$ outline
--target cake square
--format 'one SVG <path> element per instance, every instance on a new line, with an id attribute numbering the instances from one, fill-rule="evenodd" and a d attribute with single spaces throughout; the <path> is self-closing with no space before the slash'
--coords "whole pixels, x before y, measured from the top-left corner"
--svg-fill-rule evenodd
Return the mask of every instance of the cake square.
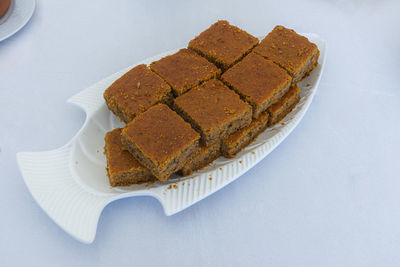
<path id="1" fill-rule="evenodd" d="M 215 77 L 220 74 L 220 70 L 213 64 L 193 51 L 188 49 L 180 49 L 177 53 L 165 57 L 150 64 L 150 68 L 167 82 L 172 88 L 176 96 L 178 96 L 205 81 Z"/>
<path id="2" fill-rule="evenodd" d="M 216 159 L 221 155 L 220 150 L 221 141 L 218 141 L 208 146 L 206 146 L 202 145 L 198 151 L 184 166 L 184 167 L 177 173 L 183 176 L 186 176 L 192 174 L 193 172 L 198 170 L 206 166 Z"/>
<path id="3" fill-rule="evenodd" d="M 123 146 L 121 140 L 121 134 L 122 128 L 116 128 L 106 134 L 105 139 L 105 153 L 107 161 L 107 172 L 109 179 L 110 185 L 114 187 L 117 186 L 126 186 L 139 183 L 148 182 L 156 180 L 149 170 L 141 165 Z"/>
<path id="4" fill-rule="evenodd" d="M 239 96 L 227 87 L 219 80 L 212 79 L 195 88 L 175 99 L 173 104 L 174 108 L 184 119 L 192 124 L 192 127 L 200 133 L 203 144 L 207 146 L 236 131 L 250 124 L 252 115 L 251 106 L 241 100 Z"/>
<path id="5" fill-rule="evenodd" d="M 119 118 L 126 123 L 130 122 L 135 117 L 157 103 L 171 103 L 173 95 L 170 87 L 163 79 L 153 72 L 145 65 L 141 64 L 133 68 L 117 80 L 109 87 L 108 87 L 104 93 L 104 98 L 109 109 Z"/>
<path id="6" fill-rule="evenodd" d="M 271 106 L 268 110 L 268 111 L 270 115 L 269 126 L 273 126 L 274 125 L 280 121 L 294 108 L 299 101 L 300 99 L 300 90 L 297 85 L 293 85 L 285 95 L 277 102 Z"/>
<path id="7" fill-rule="evenodd" d="M 178 114 L 173 111 L 165 104 L 157 104 L 139 115 L 126 126 L 122 132 L 121 139 L 123 144 L 142 165 L 146 167 L 161 181 L 168 179 L 171 174 L 176 172 L 181 169 L 184 165 L 198 149 L 200 135 L 196 131 L 191 128 L 190 124 L 184 121 Z"/>
<path id="8" fill-rule="evenodd" d="M 287 70 L 289 74 L 293 77 L 293 83 L 300 81 L 303 77 L 307 76 L 309 72 L 317 66 L 318 62 L 318 58 L 320 53 L 317 46 L 309 41 L 306 37 L 297 34 L 294 30 L 288 29 L 282 26 L 276 26 L 261 42 L 255 50 L 253 51 L 271 60 L 282 67 Z"/>
<path id="9" fill-rule="evenodd" d="M 222 75 L 222 80 L 235 91 L 253 107 L 253 117 L 256 118 L 272 104 L 282 97 L 288 90 L 291 84 L 291 76 L 283 69 L 271 61 L 264 58 L 254 53 L 251 53 L 240 62 L 234 66 Z"/>
<path id="10" fill-rule="evenodd" d="M 227 137 L 222 140 L 221 149 L 223 156 L 228 158 L 232 158 L 239 152 L 256 138 L 259 134 L 265 130 L 268 125 L 269 116 L 269 112 L 263 112 L 258 118 L 253 120 L 250 125 L 239 130 L 231 135 Z"/>
<path id="11" fill-rule="evenodd" d="M 192 49 L 218 66 L 223 72 L 239 61 L 255 47 L 258 43 L 258 39 L 244 31 L 224 20 L 219 20 L 219 21 L 210 26 L 207 30 L 203 31 L 199 36 L 189 42 L 188 48 Z"/>

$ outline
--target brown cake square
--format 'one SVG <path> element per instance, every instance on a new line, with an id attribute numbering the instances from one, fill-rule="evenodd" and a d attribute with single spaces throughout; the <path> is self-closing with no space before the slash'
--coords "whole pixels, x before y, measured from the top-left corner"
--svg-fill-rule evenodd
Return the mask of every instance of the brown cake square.
<path id="1" fill-rule="evenodd" d="M 190 124 L 186 122 L 166 105 L 162 104 L 157 104 L 139 115 L 124 128 L 122 132 L 121 139 L 123 144 L 142 165 L 146 167 L 161 181 L 168 179 L 171 174 L 176 172 L 181 169 L 184 165 L 198 149 L 200 135 L 196 131 L 191 128 Z"/>
<path id="2" fill-rule="evenodd" d="M 264 111 L 258 118 L 253 120 L 250 125 L 239 130 L 231 135 L 227 137 L 222 140 L 221 151 L 224 157 L 232 158 L 239 152 L 256 138 L 259 134 L 265 130 L 268 125 L 269 113 Z"/>
<path id="3" fill-rule="evenodd" d="M 197 130 L 201 135 L 203 143 L 207 146 L 236 131 L 250 124 L 252 113 L 251 106 L 241 100 L 239 96 L 227 87 L 219 80 L 212 79 L 182 95 L 174 100 L 174 108 L 185 120 L 190 122 L 193 128 Z"/>
<path id="4" fill-rule="evenodd" d="M 296 105 L 299 102 L 300 98 L 300 90 L 297 85 L 293 85 L 287 93 L 277 102 L 271 106 L 268 110 L 268 111 L 270 115 L 269 126 L 273 126 L 285 117 Z"/>
<path id="5" fill-rule="evenodd" d="M 208 146 L 201 145 L 199 151 L 194 155 L 192 159 L 187 162 L 184 166 L 178 173 L 179 174 L 183 176 L 186 176 L 192 174 L 193 172 L 198 170 L 206 166 L 216 159 L 221 155 L 220 151 L 220 147 L 221 143 L 218 141 Z"/>
<path id="6" fill-rule="evenodd" d="M 104 93 L 104 98 L 109 109 L 118 117 L 123 121 L 127 123 L 135 117 L 157 103 L 170 103 L 172 100 L 172 92 L 170 86 L 160 77 L 151 71 L 146 65 L 142 64 L 135 67 L 129 71 L 117 80 L 109 87 L 108 87 Z"/>
<path id="7" fill-rule="evenodd" d="M 205 81 L 215 77 L 220 74 L 220 70 L 213 64 L 193 51 L 188 49 L 181 49 L 176 53 L 154 62 L 150 65 L 150 68 L 159 75 L 170 85 L 177 96 L 182 94 L 187 91 Z"/>
<path id="8" fill-rule="evenodd" d="M 222 80 L 235 91 L 253 107 L 253 117 L 256 118 L 272 104 L 282 97 L 288 90 L 291 84 L 291 76 L 283 69 L 271 61 L 264 58 L 254 53 L 251 53 L 240 62 L 234 66 L 222 75 Z"/>
<path id="9" fill-rule="evenodd" d="M 105 137 L 105 153 L 107 161 L 107 171 L 109 179 L 110 185 L 114 187 L 117 186 L 127 186 L 133 184 L 152 181 L 156 180 L 156 179 L 147 168 L 143 167 L 122 145 L 121 138 L 121 128 L 117 128 L 112 131 L 108 132 Z"/>
<path id="10" fill-rule="evenodd" d="M 230 25 L 226 20 L 220 20 L 219 21 L 210 26 L 207 30 L 203 31 L 199 36 L 189 42 L 188 48 L 192 49 L 215 64 L 224 71 L 240 60 L 254 48 L 258 43 L 258 39 L 235 26 Z"/>
<path id="11" fill-rule="evenodd" d="M 293 83 L 296 83 L 304 77 L 313 69 L 318 65 L 318 58 L 320 53 L 317 46 L 309 41 L 306 37 L 297 34 L 294 30 L 288 29 L 282 26 L 276 26 L 262 41 L 253 51 L 275 62 L 288 71 L 293 78 Z"/>

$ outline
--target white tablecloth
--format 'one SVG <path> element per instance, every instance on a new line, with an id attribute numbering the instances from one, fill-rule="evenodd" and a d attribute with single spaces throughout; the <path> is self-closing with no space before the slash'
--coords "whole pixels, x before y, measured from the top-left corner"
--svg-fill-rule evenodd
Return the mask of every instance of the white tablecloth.
<path id="1" fill-rule="evenodd" d="M 279 1 L 270 4 L 265 1 L 131 1 L 127 0 L 107 1 L 38 1 L 36 11 L 28 25 L 12 37 L 0 43 L 0 266 L 281 266 L 400 266 L 400 124 L 400 1 L 351 0 L 309 1 Z M 17 151 L 40 151 L 56 148 L 67 142 L 82 125 L 85 115 L 80 109 L 65 103 L 66 99 L 95 82 L 137 61 L 170 49 L 185 46 L 192 38 L 219 18 L 225 19 L 255 35 L 267 33 L 278 23 L 302 32 L 315 32 L 327 40 L 328 56 L 320 87 L 308 112 L 298 127 L 276 150 L 245 175 L 222 190 L 184 211 L 171 217 L 165 216 L 157 200 L 147 197 L 126 199 L 108 204 L 101 217 L 96 239 L 92 245 L 81 244 L 63 231 L 41 210 L 27 190 L 17 166 L 15 155 Z"/>

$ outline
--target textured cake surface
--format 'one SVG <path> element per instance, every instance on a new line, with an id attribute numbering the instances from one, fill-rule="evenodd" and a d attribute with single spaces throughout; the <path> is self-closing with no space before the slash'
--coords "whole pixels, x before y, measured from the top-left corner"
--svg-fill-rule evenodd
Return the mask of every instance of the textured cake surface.
<path id="1" fill-rule="evenodd" d="M 190 124 L 186 122 L 177 114 L 164 104 L 157 104 L 138 116 L 123 129 L 122 134 L 122 142 L 141 164 L 149 168 L 156 177 L 160 180 L 165 180 L 173 173 L 179 170 L 184 164 L 198 148 L 198 141 L 200 137 L 198 133 L 191 128 Z"/>
<path id="2" fill-rule="evenodd" d="M 221 150 L 223 155 L 228 158 L 232 158 L 258 136 L 258 135 L 265 130 L 268 125 L 269 116 L 269 112 L 263 112 L 258 118 L 253 120 L 250 125 L 243 128 L 237 131 L 231 135 L 227 137 L 222 140 Z"/>
<path id="3" fill-rule="evenodd" d="M 194 88 L 187 93 L 175 99 L 174 104 L 174 108 L 188 121 L 192 124 L 193 128 L 200 132 L 203 142 L 208 145 L 232 133 L 238 129 L 249 125 L 251 121 L 251 106 L 241 100 L 239 96 L 227 87 L 219 80 L 212 79 L 199 86 Z"/>
<path id="4" fill-rule="evenodd" d="M 145 111 L 150 107 L 157 103 L 161 102 L 166 103 L 170 102 L 172 98 L 171 88 L 163 79 L 149 69 L 146 65 L 142 64 L 135 67 L 129 71 L 117 80 L 104 92 L 104 96 L 107 105 L 110 110 L 123 121 L 127 123 L 139 114 Z"/>
<path id="5" fill-rule="evenodd" d="M 276 64 L 254 53 L 251 53 L 240 62 L 234 66 L 222 75 L 221 79 L 253 106 L 253 117 L 257 118 L 259 114 L 267 109 L 271 104 L 275 102 L 289 89 L 291 82 L 291 76 L 287 74 L 287 72 Z"/>
<path id="6" fill-rule="evenodd" d="M 228 21 L 220 20 L 212 25 L 189 43 L 188 47 L 194 50 L 208 59 L 213 62 L 224 71 L 235 63 L 252 50 L 258 43 L 258 39 L 235 26 L 230 25 Z"/>
<path id="7" fill-rule="evenodd" d="M 136 183 L 145 182 L 155 180 L 155 178 L 148 169 L 142 166 L 123 146 L 121 140 L 121 128 L 117 128 L 112 131 L 108 132 L 105 137 L 105 151 L 107 162 L 107 170 L 111 186 L 117 186 L 128 185 Z"/>
<path id="8" fill-rule="evenodd" d="M 180 95 L 203 82 L 219 75 L 220 70 L 213 64 L 193 51 L 188 49 L 180 49 L 177 53 L 163 58 L 151 64 L 150 67 L 153 71 L 160 75 L 172 88 L 176 95 Z"/>
<path id="9" fill-rule="evenodd" d="M 318 48 L 315 44 L 310 42 L 307 38 L 296 33 L 294 30 L 288 29 L 282 26 L 276 26 L 261 42 L 253 51 L 275 62 L 288 71 L 294 78 L 294 82 L 298 82 L 302 78 L 318 64 L 318 60 L 319 52 Z"/>
<path id="10" fill-rule="evenodd" d="M 189 160 L 179 172 L 180 175 L 186 176 L 206 166 L 216 159 L 221 155 L 220 151 L 220 147 L 221 143 L 220 142 L 216 142 L 208 146 L 200 146 L 199 150 L 196 153 L 191 160 Z"/>
<path id="11" fill-rule="evenodd" d="M 296 105 L 299 102 L 300 98 L 300 90 L 297 85 L 293 85 L 285 95 L 277 102 L 271 106 L 268 110 L 270 117 L 269 126 L 272 126 L 284 118 Z"/>

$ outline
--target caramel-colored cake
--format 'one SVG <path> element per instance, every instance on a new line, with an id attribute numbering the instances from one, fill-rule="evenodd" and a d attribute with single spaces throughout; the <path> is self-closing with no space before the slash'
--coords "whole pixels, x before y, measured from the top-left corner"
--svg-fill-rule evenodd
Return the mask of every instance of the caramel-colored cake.
<path id="1" fill-rule="evenodd" d="M 107 161 L 107 170 L 109 181 L 111 186 L 126 186 L 139 183 L 153 181 L 156 179 L 147 168 L 143 167 L 122 145 L 121 138 L 121 128 L 117 128 L 112 131 L 107 133 L 105 137 L 105 153 Z"/>
<path id="2" fill-rule="evenodd" d="M 268 111 L 270 115 L 269 126 L 273 126 L 274 125 L 280 121 L 294 108 L 299 101 L 300 99 L 300 90 L 297 85 L 293 85 L 287 93 L 276 103 L 271 106 L 268 110 Z"/>
<path id="3" fill-rule="evenodd" d="M 190 124 L 186 122 L 166 105 L 162 104 L 157 104 L 138 116 L 125 127 L 122 132 L 121 139 L 123 144 L 142 165 L 146 167 L 161 181 L 168 179 L 171 174 L 179 171 L 198 149 L 200 136 L 196 131 L 191 128 Z"/>
<path id="4" fill-rule="evenodd" d="M 180 49 L 177 53 L 163 58 L 151 64 L 150 68 L 159 75 L 170 85 L 177 96 L 182 94 L 194 87 L 205 81 L 215 77 L 220 74 L 220 70 L 213 64 L 193 51 L 188 49 Z"/>
<path id="5" fill-rule="evenodd" d="M 11 0 L 0 0 L 0 19 L 6 14 L 10 6 L 11 2 Z"/>
<path id="6" fill-rule="evenodd" d="M 288 29 L 282 26 L 276 26 L 262 41 L 253 51 L 275 62 L 288 71 L 293 78 L 293 83 L 296 83 L 306 76 L 313 69 L 318 65 L 318 58 L 320 53 L 317 46 L 309 41 L 306 37 L 297 34 L 294 30 Z"/>
<path id="7" fill-rule="evenodd" d="M 273 126 L 284 118 L 296 105 L 300 100 L 300 90 L 296 84 L 318 65 L 319 50 L 317 46 L 292 30 L 277 25 L 258 46 L 258 39 L 221 19 L 212 25 L 189 43 L 188 47 L 154 62 L 149 65 L 139 65 L 129 71 L 110 86 L 103 94 L 109 109 L 128 125 L 122 129 L 118 128 L 106 134 L 105 152 L 107 159 L 107 170 L 111 186 L 129 185 L 149 181 L 166 181 L 174 172 L 185 177 L 206 166 L 222 155 L 227 158 L 232 158 L 255 139 L 269 126 Z"/>
<path id="8" fill-rule="evenodd" d="M 239 96 L 231 90 L 226 87 L 220 80 L 212 79 L 199 86 L 194 88 L 187 93 L 179 97 L 174 100 L 174 108 L 185 120 L 190 122 L 193 128 L 197 130 L 201 135 L 203 143 L 207 146 L 236 131 L 250 124 L 252 115 L 251 106 L 241 100 Z"/>
<path id="9" fill-rule="evenodd" d="M 254 48 L 258 43 L 258 39 L 235 26 L 230 25 L 226 20 L 220 20 L 212 25 L 189 43 L 188 48 L 192 49 L 215 64 L 224 71 L 240 60 Z"/>
<path id="10" fill-rule="evenodd" d="M 254 53 L 251 53 L 240 62 L 223 74 L 221 78 L 224 82 L 234 90 L 253 107 L 253 117 L 256 118 L 272 104 L 282 97 L 288 90 L 291 84 L 291 76 L 283 69 L 271 61 L 264 58 Z"/>
<path id="11" fill-rule="evenodd" d="M 139 114 L 145 111 L 150 107 L 158 103 L 170 103 L 172 100 L 172 94 L 170 86 L 160 77 L 149 69 L 146 65 L 142 64 L 135 67 L 129 71 L 111 85 L 104 93 L 104 98 L 109 109 L 118 117 L 123 121 L 127 123 Z"/>
<path id="12" fill-rule="evenodd" d="M 258 118 L 253 120 L 250 125 L 239 130 L 231 135 L 227 137 L 222 140 L 221 151 L 224 157 L 232 158 L 239 152 L 256 138 L 259 134 L 265 130 L 268 125 L 269 116 L 269 112 L 263 112 Z"/>
<path id="13" fill-rule="evenodd" d="M 221 143 L 222 142 L 218 141 L 208 146 L 201 145 L 199 151 L 194 155 L 192 159 L 187 162 L 184 166 L 184 167 L 177 173 L 183 176 L 186 176 L 192 174 L 193 172 L 198 170 L 208 165 L 213 161 L 218 158 L 221 154 L 220 151 L 220 147 Z"/>

